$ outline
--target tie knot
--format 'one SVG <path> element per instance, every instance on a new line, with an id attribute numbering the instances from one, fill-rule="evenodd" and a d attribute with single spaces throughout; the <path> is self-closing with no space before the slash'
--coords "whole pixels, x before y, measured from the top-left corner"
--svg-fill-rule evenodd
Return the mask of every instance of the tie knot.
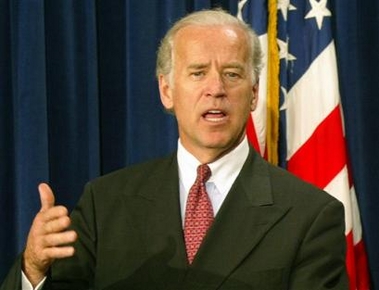
<path id="1" fill-rule="evenodd" d="M 198 178 L 200 182 L 204 183 L 210 178 L 211 174 L 211 170 L 207 164 L 201 164 L 203 165 L 199 165 L 197 169 L 197 178 Z"/>

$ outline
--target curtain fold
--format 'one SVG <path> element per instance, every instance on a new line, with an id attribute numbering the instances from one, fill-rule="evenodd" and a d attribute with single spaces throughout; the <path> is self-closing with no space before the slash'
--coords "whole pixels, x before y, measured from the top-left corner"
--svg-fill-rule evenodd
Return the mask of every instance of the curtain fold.
<path id="1" fill-rule="evenodd" d="M 377 112 L 379 107 L 379 65 L 379 17 L 379 4 L 375 2 L 363 5 L 358 1 L 348 0 L 350 1 L 333 1 L 333 8 L 336 12 L 335 19 L 335 32 L 342 104 L 344 108 L 345 118 L 346 135 L 351 162 L 351 167 L 355 184 L 363 228 L 363 235 L 366 246 L 372 282 L 372 289 L 379 289 L 379 225 L 378 221 L 379 203 L 379 196 L 377 192 L 377 180 L 379 180 L 379 154 L 377 149 L 379 144 L 379 136 L 378 132 L 379 116 Z"/>
<path id="2" fill-rule="evenodd" d="M 83 182 L 100 174 L 100 149 L 99 104 L 97 58 L 97 32 L 95 4 L 91 1 L 56 0 L 54 1 L 45 1 L 46 71 L 47 108 L 48 116 L 48 128 L 50 175 L 50 183 L 57 192 L 58 202 L 63 202 L 71 207 L 77 202 L 77 198 L 81 191 Z"/>
<path id="3" fill-rule="evenodd" d="M 0 36 L 1 50 L 0 100 L 1 130 L 1 141 L 0 184 L 1 192 L 0 207 L 2 224 L 0 241 L 1 257 L 1 274 L 8 267 L 16 252 L 21 250 L 24 244 L 27 231 L 31 223 L 31 219 L 24 217 L 34 215 L 38 204 L 38 197 L 35 193 L 36 186 L 41 178 L 48 179 L 49 171 L 48 161 L 46 88 L 44 7 L 42 1 L 2 1 L 0 7 L 2 23 Z"/>

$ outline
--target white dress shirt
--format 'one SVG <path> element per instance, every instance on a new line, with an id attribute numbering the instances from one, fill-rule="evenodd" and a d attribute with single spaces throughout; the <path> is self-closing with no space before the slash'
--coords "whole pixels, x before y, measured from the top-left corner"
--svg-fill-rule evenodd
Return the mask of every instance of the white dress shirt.
<path id="1" fill-rule="evenodd" d="M 212 174 L 210 178 L 206 183 L 206 187 L 213 209 L 215 217 L 234 182 L 240 172 L 249 153 L 249 147 L 246 135 L 244 139 L 235 149 L 214 162 L 208 164 L 211 170 Z M 179 139 L 178 144 L 177 157 L 179 170 L 180 190 L 180 201 L 182 222 L 184 225 L 184 219 L 187 197 L 190 189 L 196 180 L 197 172 L 197 168 L 201 163 L 185 149 Z"/>
<path id="2" fill-rule="evenodd" d="M 42 289 L 42 288 L 44 284 L 45 283 L 46 277 L 33 289 L 33 287 L 32 285 L 22 270 L 22 285 L 21 289 L 23 290 L 38 290 Z"/>

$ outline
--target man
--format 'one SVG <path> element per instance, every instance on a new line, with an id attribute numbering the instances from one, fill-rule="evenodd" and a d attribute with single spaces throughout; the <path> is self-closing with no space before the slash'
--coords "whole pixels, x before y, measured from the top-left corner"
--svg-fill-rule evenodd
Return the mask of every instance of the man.
<path id="1" fill-rule="evenodd" d="M 97 179 L 88 184 L 81 199 L 69 218 L 64 207 L 54 206 L 54 195 L 46 184 L 40 185 L 41 208 L 32 225 L 24 253 L 9 274 L 1 289 L 19 289 L 21 281 L 25 290 L 29 281 L 33 287 L 48 289 L 281 289 L 301 290 L 322 289 L 348 289 L 345 268 L 345 246 L 343 205 L 328 194 L 299 180 L 285 171 L 267 163 L 249 147 L 245 133 L 246 122 L 257 103 L 258 79 L 261 63 L 261 53 L 257 36 L 247 25 L 222 10 L 194 12 L 176 23 L 163 40 L 158 53 L 157 70 L 161 100 L 164 107 L 176 116 L 179 132 L 178 152 L 171 156 L 126 168 Z M 201 166 L 196 178 L 196 169 L 201 163 L 209 166 Z M 198 197 L 201 201 L 201 207 L 195 204 Z M 205 212 L 198 213 L 199 208 Z"/>

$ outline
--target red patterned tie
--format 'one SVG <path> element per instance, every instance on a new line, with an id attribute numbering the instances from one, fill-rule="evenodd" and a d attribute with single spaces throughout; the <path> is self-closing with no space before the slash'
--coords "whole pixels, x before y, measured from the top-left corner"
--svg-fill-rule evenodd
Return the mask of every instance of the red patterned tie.
<path id="1" fill-rule="evenodd" d="M 194 184 L 189 191 L 186 208 L 184 227 L 184 234 L 188 259 L 190 264 L 191 264 L 204 237 L 214 218 L 212 205 L 206 190 L 205 184 L 211 175 L 211 171 L 207 164 L 202 164 L 197 169 L 197 177 Z"/>

